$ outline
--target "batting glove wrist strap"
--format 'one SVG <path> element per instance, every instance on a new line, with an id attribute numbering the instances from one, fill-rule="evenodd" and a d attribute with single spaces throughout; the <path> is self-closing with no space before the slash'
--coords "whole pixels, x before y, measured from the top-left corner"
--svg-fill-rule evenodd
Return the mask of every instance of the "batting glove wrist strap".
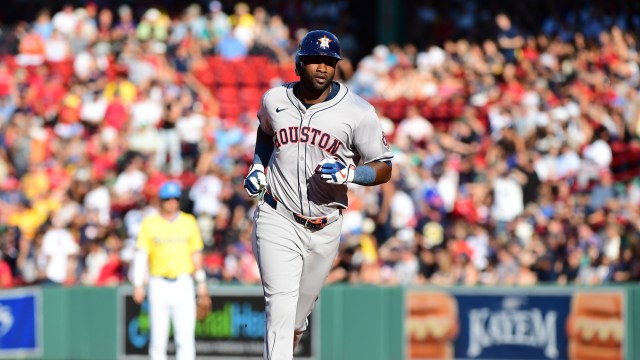
<path id="1" fill-rule="evenodd" d="M 344 184 L 353 182 L 356 167 L 353 165 L 348 166 L 336 159 L 332 158 L 325 158 L 316 166 L 316 173 L 320 175 L 324 182 L 335 184 Z"/>
<path id="2" fill-rule="evenodd" d="M 207 282 L 206 281 L 206 274 L 204 270 L 202 269 L 198 270 L 194 273 L 194 279 L 198 284 Z"/>
<path id="3" fill-rule="evenodd" d="M 267 184 L 266 177 L 264 173 L 264 166 L 261 164 L 254 164 L 249 168 L 249 173 L 244 182 L 244 187 L 248 195 L 252 197 L 256 197 L 266 188 Z"/>

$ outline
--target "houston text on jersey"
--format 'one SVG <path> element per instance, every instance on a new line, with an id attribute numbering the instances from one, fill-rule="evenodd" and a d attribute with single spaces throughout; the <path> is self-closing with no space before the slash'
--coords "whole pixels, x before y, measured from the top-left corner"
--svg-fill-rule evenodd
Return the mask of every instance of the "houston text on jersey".
<path id="1" fill-rule="evenodd" d="M 319 147 L 331 155 L 335 155 L 342 144 L 340 140 L 331 136 L 331 135 L 315 128 L 306 126 L 300 127 L 296 126 L 292 126 L 287 128 L 283 128 L 274 133 L 274 144 L 276 148 L 289 144 L 292 144 L 300 142 L 304 143 L 308 143 Z"/>

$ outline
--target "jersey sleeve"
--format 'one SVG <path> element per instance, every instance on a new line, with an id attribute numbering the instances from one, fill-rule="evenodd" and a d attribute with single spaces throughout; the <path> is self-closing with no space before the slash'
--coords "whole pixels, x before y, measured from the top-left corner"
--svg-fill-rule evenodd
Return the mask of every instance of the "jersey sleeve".
<path id="1" fill-rule="evenodd" d="M 392 160 L 393 156 L 391 152 L 380 122 L 374 108 L 371 107 L 356 124 L 354 129 L 353 140 L 354 145 L 361 157 L 361 162 L 364 164 L 376 161 Z"/>
<path id="2" fill-rule="evenodd" d="M 149 223 L 149 219 L 145 217 L 142 221 L 136 242 L 136 248 L 144 251 L 148 253 L 150 252 L 151 237 Z"/>
<path id="3" fill-rule="evenodd" d="M 268 135 L 273 136 L 273 129 L 270 116 L 268 111 L 267 102 L 270 90 L 263 95 L 260 108 L 257 115 L 260 123 L 259 125 L 262 130 Z"/>
<path id="4" fill-rule="evenodd" d="M 190 215 L 189 220 L 191 230 L 190 233 L 191 235 L 189 240 L 189 244 L 192 253 L 202 250 L 204 246 L 202 238 L 199 227 L 195 218 Z"/>

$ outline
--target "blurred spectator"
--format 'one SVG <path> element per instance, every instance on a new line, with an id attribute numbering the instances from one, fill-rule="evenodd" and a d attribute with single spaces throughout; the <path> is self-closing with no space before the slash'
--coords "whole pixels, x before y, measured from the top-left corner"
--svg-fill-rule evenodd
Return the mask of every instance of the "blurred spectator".
<path id="1" fill-rule="evenodd" d="M 221 2 L 214 0 L 209 3 L 210 19 L 209 25 L 212 38 L 214 45 L 221 39 L 225 37 L 231 30 L 231 23 L 228 15 L 223 11 L 223 7 Z"/>
<path id="2" fill-rule="evenodd" d="M 248 54 L 249 48 L 245 42 L 244 42 L 238 37 L 236 29 L 239 27 L 236 27 L 221 38 L 217 45 L 217 51 L 223 59 L 230 60 L 235 60 L 243 58 Z"/>
<path id="3" fill-rule="evenodd" d="M 53 16 L 52 21 L 54 29 L 58 31 L 63 35 L 69 37 L 73 34 L 77 27 L 78 19 L 72 4 L 68 3 L 63 6 L 63 8 Z"/>
<path id="4" fill-rule="evenodd" d="M 503 13 L 501 13 L 496 16 L 496 23 L 499 29 L 497 36 L 499 47 L 506 61 L 512 63 L 516 61 L 516 53 L 524 46 L 524 40 L 522 36 L 519 32 L 513 25 L 509 16 Z"/>
<path id="5" fill-rule="evenodd" d="M 43 40 L 47 41 L 52 35 L 54 28 L 49 10 L 45 9 L 41 9 L 36 18 L 33 26 L 34 32 L 38 34 Z"/>
<path id="6" fill-rule="evenodd" d="M 249 5 L 243 2 L 239 2 L 234 5 L 234 13 L 229 17 L 232 29 L 233 37 L 243 44 L 246 49 L 250 48 L 253 44 L 256 35 L 254 29 L 256 24 L 256 20 L 253 14 L 251 14 Z"/>
<path id="7" fill-rule="evenodd" d="M 79 248 L 70 231 L 65 226 L 68 224 L 63 223 L 60 217 L 53 215 L 51 228 L 45 232 L 42 242 L 42 253 L 45 269 L 45 276 L 41 282 L 45 284 L 72 284 L 75 280 L 75 269 L 76 257 L 78 254 Z"/>
<path id="8" fill-rule="evenodd" d="M 182 162 L 181 147 L 179 135 L 177 128 L 177 122 L 184 110 L 182 105 L 176 101 L 167 105 L 164 113 L 159 123 L 159 139 L 155 153 L 155 163 L 158 168 L 163 169 L 167 163 L 168 156 L 169 172 L 174 175 L 177 175 L 182 172 Z"/>
<path id="9" fill-rule="evenodd" d="M 86 285 L 92 285 L 96 284 L 101 271 L 107 261 L 108 256 L 105 250 L 98 241 L 91 241 L 89 245 L 89 249 L 88 254 L 85 255 L 85 269 L 82 277 L 81 282 Z"/>
<path id="10" fill-rule="evenodd" d="M 407 114 L 405 118 L 399 122 L 397 129 L 394 134 L 394 141 L 397 146 L 403 149 L 409 150 L 418 147 L 424 148 L 434 134 L 434 130 L 432 124 L 427 119 L 422 116 L 416 106 L 407 106 L 406 112 Z"/>
<path id="11" fill-rule="evenodd" d="M 169 32 L 169 19 L 156 8 L 149 8 L 144 14 L 141 20 L 137 25 L 136 30 L 136 37 L 141 41 L 156 41 L 161 43 L 167 40 Z"/>

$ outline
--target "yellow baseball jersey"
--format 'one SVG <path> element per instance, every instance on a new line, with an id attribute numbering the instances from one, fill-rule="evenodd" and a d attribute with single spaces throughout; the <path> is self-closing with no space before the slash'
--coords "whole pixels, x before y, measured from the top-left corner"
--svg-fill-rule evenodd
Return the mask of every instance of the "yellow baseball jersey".
<path id="1" fill-rule="evenodd" d="M 192 274 L 194 269 L 192 254 L 203 249 L 203 241 L 195 217 L 181 211 L 174 220 L 170 221 L 157 214 L 151 215 L 143 219 L 136 243 L 136 247 L 147 252 L 149 259 L 149 272 L 151 276 L 157 276 L 174 278 L 184 274 Z"/>

